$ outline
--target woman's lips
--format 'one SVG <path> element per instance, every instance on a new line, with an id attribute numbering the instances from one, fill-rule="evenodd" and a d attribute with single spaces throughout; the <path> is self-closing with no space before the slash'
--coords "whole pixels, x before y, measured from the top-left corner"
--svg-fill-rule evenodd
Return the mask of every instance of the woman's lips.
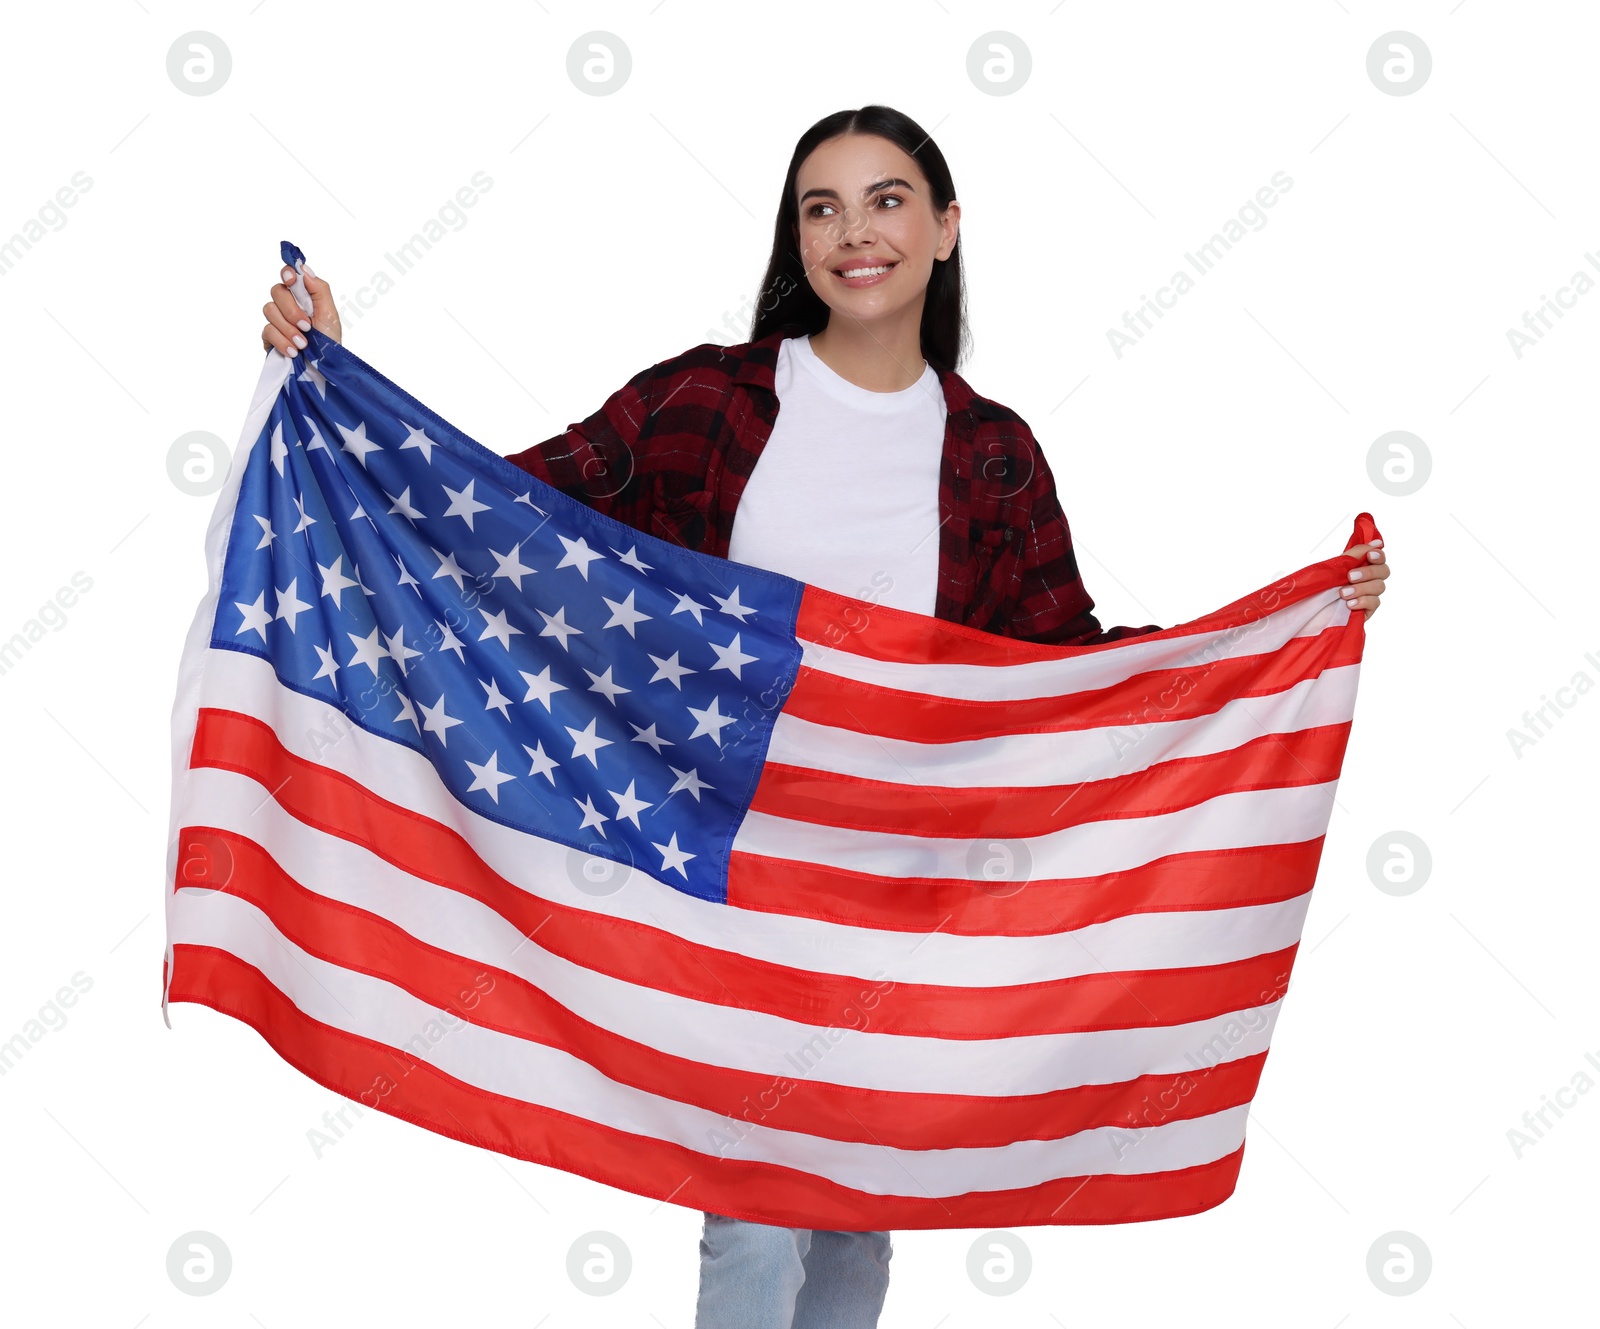
<path id="1" fill-rule="evenodd" d="M 845 278 L 838 269 L 834 271 L 833 275 L 849 288 L 865 288 L 879 283 L 887 279 L 898 266 L 898 261 L 889 265 L 888 270 L 863 277 Z"/>

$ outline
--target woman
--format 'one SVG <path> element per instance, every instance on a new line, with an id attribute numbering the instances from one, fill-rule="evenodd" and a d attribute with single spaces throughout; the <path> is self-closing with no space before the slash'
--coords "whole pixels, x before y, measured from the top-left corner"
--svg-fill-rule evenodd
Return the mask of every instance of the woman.
<path id="1" fill-rule="evenodd" d="M 592 506 L 649 533 L 837 591 L 1023 639 L 1064 644 L 1100 642 L 1160 630 L 1157 626 L 1101 628 L 1080 579 L 1050 470 L 1026 423 L 1010 409 L 977 395 L 955 372 L 966 338 L 958 232 L 960 209 L 942 153 L 913 121 L 888 107 L 872 106 L 830 114 L 802 135 L 791 158 L 750 342 L 726 347 L 707 342 L 639 372 L 589 418 L 509 460 Z M 706 1213 L 696 1329 L 869 1329 L 877 1323 L 888 1284 L 889 1233 L 793 1229 Z M 286 284 L 274 285 L 262 342 L 294 357 L 309 326 Z M 1358 546 L 1346 552 L 1368 556 L 1343 592 L 1352 608 L 1374 613 L 1389 570 L 1381 550 Z M 340 325 L 328 285 L 307 270 L 314 325 L 337 340 Z"/>

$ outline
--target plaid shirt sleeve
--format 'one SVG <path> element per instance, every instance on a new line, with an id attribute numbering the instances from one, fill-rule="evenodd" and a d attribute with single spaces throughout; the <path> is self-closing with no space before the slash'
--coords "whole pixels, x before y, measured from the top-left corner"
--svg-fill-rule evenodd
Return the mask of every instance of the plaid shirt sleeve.
<path id="1" fill-rule="evenodd" d="M 1030 485 L 1029 525 L 1020 554 L 1020 587 L 1006 635 L 1047 644 L 1064 645 L 1098 644 L 1163 630 L 1157 625 L 1103 627 L 1093 612 L 1094 602 L 1083 585 L 1074 553 L 1068 523 L 1061 506 L 1053 476 L 1042 451 L 1035 442 L 1035 458 Z"/>
<path id="2" fill-rule="evenodd" d="M 570 425 L 567 430 L 517 453 L 508 454 L 507 459 L 532 475 L 604 514 L 632 523 L 640 487 L 636 453 L 653 410 L 651 393 L 659 366 L 653 364 L 632 377 L 585 420 Z"/>

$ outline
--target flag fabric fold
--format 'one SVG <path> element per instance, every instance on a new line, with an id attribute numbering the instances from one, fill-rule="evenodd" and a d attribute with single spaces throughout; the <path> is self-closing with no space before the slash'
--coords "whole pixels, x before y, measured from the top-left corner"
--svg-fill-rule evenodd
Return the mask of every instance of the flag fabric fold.
<path id="1" fill-rule="evenodd" d="M 163 1001 L 201 1003 L 253 1026 L 284 1060 L 339 1094 L 447 1136 L 674 1203 L 768 1223 L 845 1230 L 1132 1222 L 1195 1213 L 1225 1201 L 1240 1175 L 1246 1123 L 1302 934 L 1353 715 L 1365 627 L 1339 596 L 1354 558 L 1328 557 L 1181 626 L 1100 646 L 1046 647 L 851 598 L 661 541 L 584 507 L 473 440 L 315 329 L 296 359 L 270 352 L 205 539 L 209 583 L 182 653 L 174 713 Z M 1358 514 L 1350 545 L 1377 538 L 1371 514 Z"/>

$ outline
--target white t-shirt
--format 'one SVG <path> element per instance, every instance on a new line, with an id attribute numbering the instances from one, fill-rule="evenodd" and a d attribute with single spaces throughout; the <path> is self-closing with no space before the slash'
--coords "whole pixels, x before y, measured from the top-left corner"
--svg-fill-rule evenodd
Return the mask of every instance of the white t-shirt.
<path id="1" fill-rule="evenodd" d="M 847 595 L 932 615 L 937 587 L 940 520 L 938 494 L 947 407 L 938 374 L 930 364 L 916 384 L 897 392 L 874 392 L 847 381 L 818 358 L 807 335 L 782 340 L 774 373 L 779 409 L 774 427 L 737 504 L 728 557 Z"/>

